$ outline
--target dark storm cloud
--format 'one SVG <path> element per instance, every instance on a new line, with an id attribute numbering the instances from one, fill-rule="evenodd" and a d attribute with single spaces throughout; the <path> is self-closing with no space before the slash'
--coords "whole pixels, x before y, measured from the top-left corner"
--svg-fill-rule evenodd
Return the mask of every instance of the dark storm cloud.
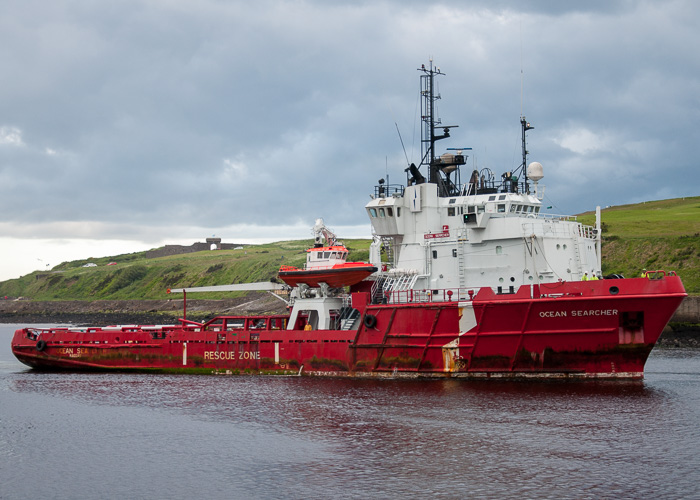
<path id="1" fill-rule="evenodd" d="M 438 104 L 443 123 L 459 124 L 448 147 L 474 147 L 469 166 L 488 167 L 497 175 L 520 164 L 518 119 L 522 110 L 537 128 L 530 133 L 531 159 L 544 163 L 548 198 L 561 212 L 578 212 L 605 205 L 695 194 L 698 189 L 686 180 L 694 173 L 694 136 L 698 126 L 699 64 L 692 51 L 698 46 L 698 7 L 692 2 L 546 2 L 423 3 L 385 2 L 109 2 L 8 2 L 0 23 L 1 61 L 6 75 L 0 83 L 0 201 L 6 230 L 30 231 L 34 223 L 47 232 L 76 231 L 68 222 L 93 222 L 95 237 L 129 238 L 185 226 L 210 230 L 242 223 L 266 226 L 293 224 L 323 216 L 332 225 L 366 224 L 363 206 L 376 180 L 388 171 L 393 182 L 403 181 L 405 161 L 394 123 L 399 127 L 411 161 L 418 161 L 420 146 L 417 125 L 418 67 L 431 56 L 447 75 L 438 81 L 443 98 Z"/>

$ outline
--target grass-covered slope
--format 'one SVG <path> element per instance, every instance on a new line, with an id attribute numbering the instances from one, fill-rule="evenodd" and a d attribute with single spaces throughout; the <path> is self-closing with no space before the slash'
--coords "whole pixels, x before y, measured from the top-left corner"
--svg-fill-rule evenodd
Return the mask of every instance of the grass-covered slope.
<path id="1" fill-rule="evenodd" d="M 250 245 L 238 250 L 205 251 L 150 259 L 145 257 L 145 252 L 63 263 L 49 272 L 35 272 L 20 278 L 0 283 L 0 296 L 25 297 L 35 300 L 103 300 L 160 299 L 167 298 L 167 288 L 202 286 L 267 281 L 274 279 L 281 264 L 300 266 L 305 261 L 307 248 L 314 242 L 307 241 L 290 241 L 261 245 Z M 367 260 L 370 240 L 343 240 L 350 251 L 349 260 Z M 198 294 L 197 298 L 221 298 L 222 293 L 212 294 Z M 81 267 L 89 262 L 98 267 Z M 114 261 L 117 265 L 106 265 Z"/>
<path id="2" fill-rule="evenodd" d="M 628 277 L 640 276 L 642 269 L 676 271 L 681 277 L 687 291 L 692 294 L 700 294 L 700 197 L 689 197 L 613 207 L 602 210 L 603 234 L 602 261 L 604 273 L 620 273 Z M 593 226 L 595 218 L 593 211 L 579 217 L 579 221 Z"/>

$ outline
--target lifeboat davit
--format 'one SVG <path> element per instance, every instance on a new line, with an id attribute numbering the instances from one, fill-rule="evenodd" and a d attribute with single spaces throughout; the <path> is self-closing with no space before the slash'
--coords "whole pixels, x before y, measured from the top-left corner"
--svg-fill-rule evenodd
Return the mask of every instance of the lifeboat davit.
<path id="1" fill-rule="evenodd" d="M 319 288 L 322 282 L 332 288 L 337 288 L 354 285 L 378 270 L 376 266 L 362 262 L 346 262 L 348 252 L 347 248 L 341 245 L 318 247 L 307 249 L 307 261 L 304 269 L 285 265 L 281 266 L 278 275 L 287 285 L 295 287 L 303 284 L 313 288 Z"/>

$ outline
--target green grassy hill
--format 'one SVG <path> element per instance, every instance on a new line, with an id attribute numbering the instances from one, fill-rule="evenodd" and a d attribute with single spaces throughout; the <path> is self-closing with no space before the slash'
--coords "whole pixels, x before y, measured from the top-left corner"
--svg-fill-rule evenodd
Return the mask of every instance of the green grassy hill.
<path id="1" fill-rule="evenodd" d="M 602 257 L 604 274 L 620 273 L 628 277 L 639 276 L 643 268 L 650 270 L 662 269 L 668 271 L 673 270 L 681 277 L 688 292 L 695 295 L 700 293 L 700 197 L 688 197 L 612 207 L 602 210 L 602 230 L 603 238 Z M 594 225 L 595 215 L 592 211 L 579 216 L 578 220 L 589 225 Z"/>
<path id="2" fill-rule="evenodd" d="M 313 240 L 299 240 L 260 245 L 245 246 L 238 250 L 205 251 L 157 258 L 146 258 L 145 252 L 63 263 L 48 272 L 35 272 L 17 279 L 0 282 L 0 296 L 23 297 L 39 300 L 106 300 L 165 299 L 167 288 L 203 286 L 275 280 L 280 264 L 301 266 L 306 258 L 305 250 L 313 245 Z M 349 251 L 349 260 L 367 260 L 370 240 L 352 240 L 344 239 Z M 217 293 L 199 293 L 196 298 L 219 298 L 241 294 L 232 292 L 227 294 Z M 98 267 L 81 267 L 89 262 Z M 116 262 L 116 265 L 107 266 L 111 262 Z"/>
<path id="3" fill-rule="evenodd" d="M 238 250 L 205 251 L 188 254 L 148 259 L 145 252 L 63 263 L 49 272 L 38 271 L 17 279 L 0 282 L 0 296 L 25 297 L 35 300 L 97 300 L 164 299 L 168 288 L 264 281 L 275 280 L 280 264 L 300 266 L 304 261 L 306 249 L 313 243 L 310 239 L 248 246 Z M 689 293 L 700 294 L 700 196 L 613 207 L 603 210 L 603 270 L 604 274 L 619 273 L 629 277 L 638 276 L 643 268 L 673 270 L 680 275 Z M 349 261 L 367 261 L 370 240 L 344 240 L 350 251 Z M 589 225 L 594 225 L 594 212 L 579 215 L 579 221 Z M 198 294 L 196 298 L 219 298 L 236 294 Z M 97 267 L 81 267 L 88 262 L 96 263 Z M 109 261 L 117 264 L 108 266 Z"/>

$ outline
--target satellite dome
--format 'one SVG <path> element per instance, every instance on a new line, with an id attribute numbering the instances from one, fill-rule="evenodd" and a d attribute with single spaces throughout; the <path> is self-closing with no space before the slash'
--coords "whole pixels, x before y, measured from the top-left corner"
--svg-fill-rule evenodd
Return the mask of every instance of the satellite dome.
<path id="1" fill-rule="evenodd" d="M 538 162 L 533 162 L 528 165 L 527 172 L 528 178 L 533 181 L 537 182 L 543 178 L 543 166 Z"/>

